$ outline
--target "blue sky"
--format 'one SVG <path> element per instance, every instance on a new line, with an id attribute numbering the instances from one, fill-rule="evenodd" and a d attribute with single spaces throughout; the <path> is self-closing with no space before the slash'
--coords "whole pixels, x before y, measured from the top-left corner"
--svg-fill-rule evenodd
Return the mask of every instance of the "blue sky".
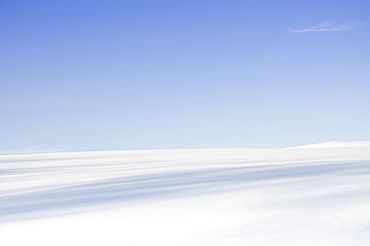
<path id="1" fill-rule="evenodd" d="M 43 151 L 71 151 L 172 148 L 276 148 L 338 140 L 370 140 L 370 1 L 327 1 L 323 0 L 301 1 L 190 0 L 82 1 L 4 1 L 0 2 L 0 153 Z"/>

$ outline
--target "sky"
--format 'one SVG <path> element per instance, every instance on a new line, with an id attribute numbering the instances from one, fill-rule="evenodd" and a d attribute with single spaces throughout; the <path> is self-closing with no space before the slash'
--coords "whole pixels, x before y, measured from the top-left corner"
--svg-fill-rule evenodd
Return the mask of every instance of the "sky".
<path id="1" fill-rule="evenodd" d="M 280 148 L 331 141 L 370 141 L 370 2 L 366 0 L 314 0 L 308 1 L 286 0 L 279 1 L 269 0 L 256 1 L 234 0 L 148 0 L 125 1 L 111 0 L 73 0 L 56 1 L 36 0 L 0 1 L 0 153 L 147 149 L 198 148 Z"/>

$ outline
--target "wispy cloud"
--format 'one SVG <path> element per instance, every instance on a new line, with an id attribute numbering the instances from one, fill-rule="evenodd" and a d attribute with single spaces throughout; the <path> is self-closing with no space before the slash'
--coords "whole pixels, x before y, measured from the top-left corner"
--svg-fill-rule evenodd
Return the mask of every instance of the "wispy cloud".
<path id="1" fill-rule="evenodd" d="M 341 24 L 337 24 L 336 22 L 323 22 L 315 26 L 311 26 L 311 27 L 304 29 L 294 30 L 290 30 L 288 31 L 296 33 L 315 32 L 325 32 L 330 31 L 328 32 L 341 31 L 346 31 L 363 28 L 364 27 L 369 23 L 369 21 L 365 22 L 360 22 L 357 21 L 353 22 L 349 22 Z"/>

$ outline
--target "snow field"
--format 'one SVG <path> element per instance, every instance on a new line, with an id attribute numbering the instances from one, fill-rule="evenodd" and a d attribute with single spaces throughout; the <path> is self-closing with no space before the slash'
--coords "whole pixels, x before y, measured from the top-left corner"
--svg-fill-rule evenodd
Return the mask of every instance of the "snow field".
<path id="1" fill-rule="evenodd" d="M 0 245 L 186 245 L 367 245 L 370 240 L 370 147 L 332 148 L 309 148 L 266 150 L 236 149 L 210 150 L 165 150 L 64 153 L 0 156 Z"/>

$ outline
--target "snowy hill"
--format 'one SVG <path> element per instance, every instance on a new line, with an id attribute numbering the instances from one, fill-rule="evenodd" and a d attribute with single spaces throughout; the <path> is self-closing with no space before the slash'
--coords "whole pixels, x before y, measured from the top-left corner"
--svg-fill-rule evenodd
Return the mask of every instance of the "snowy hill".
<path id="1" fill-rule="evenodd" d="M 292 147 L 290 148 L 349 148 L 366 147 L 370 147 L 370 141 L 331 141 L 333 142 L 328 142 L 316 144 L 306 145 L 302 146 Z"/>
<path id="2" fill-rule="evenodd" d="M 258 150 L 244 149 L 115 151 L 74 153 L 35 154 L 0 156 L 0 245 L 13 246 L 35 245 L 42 246 L 90 245 L 177 246 L 199 245 L 203 246 L 324 245 L 368 245 L 370 241 L 370 152 L 368 148 L 315 148 L 296 148 L 292 149 Z"/>

